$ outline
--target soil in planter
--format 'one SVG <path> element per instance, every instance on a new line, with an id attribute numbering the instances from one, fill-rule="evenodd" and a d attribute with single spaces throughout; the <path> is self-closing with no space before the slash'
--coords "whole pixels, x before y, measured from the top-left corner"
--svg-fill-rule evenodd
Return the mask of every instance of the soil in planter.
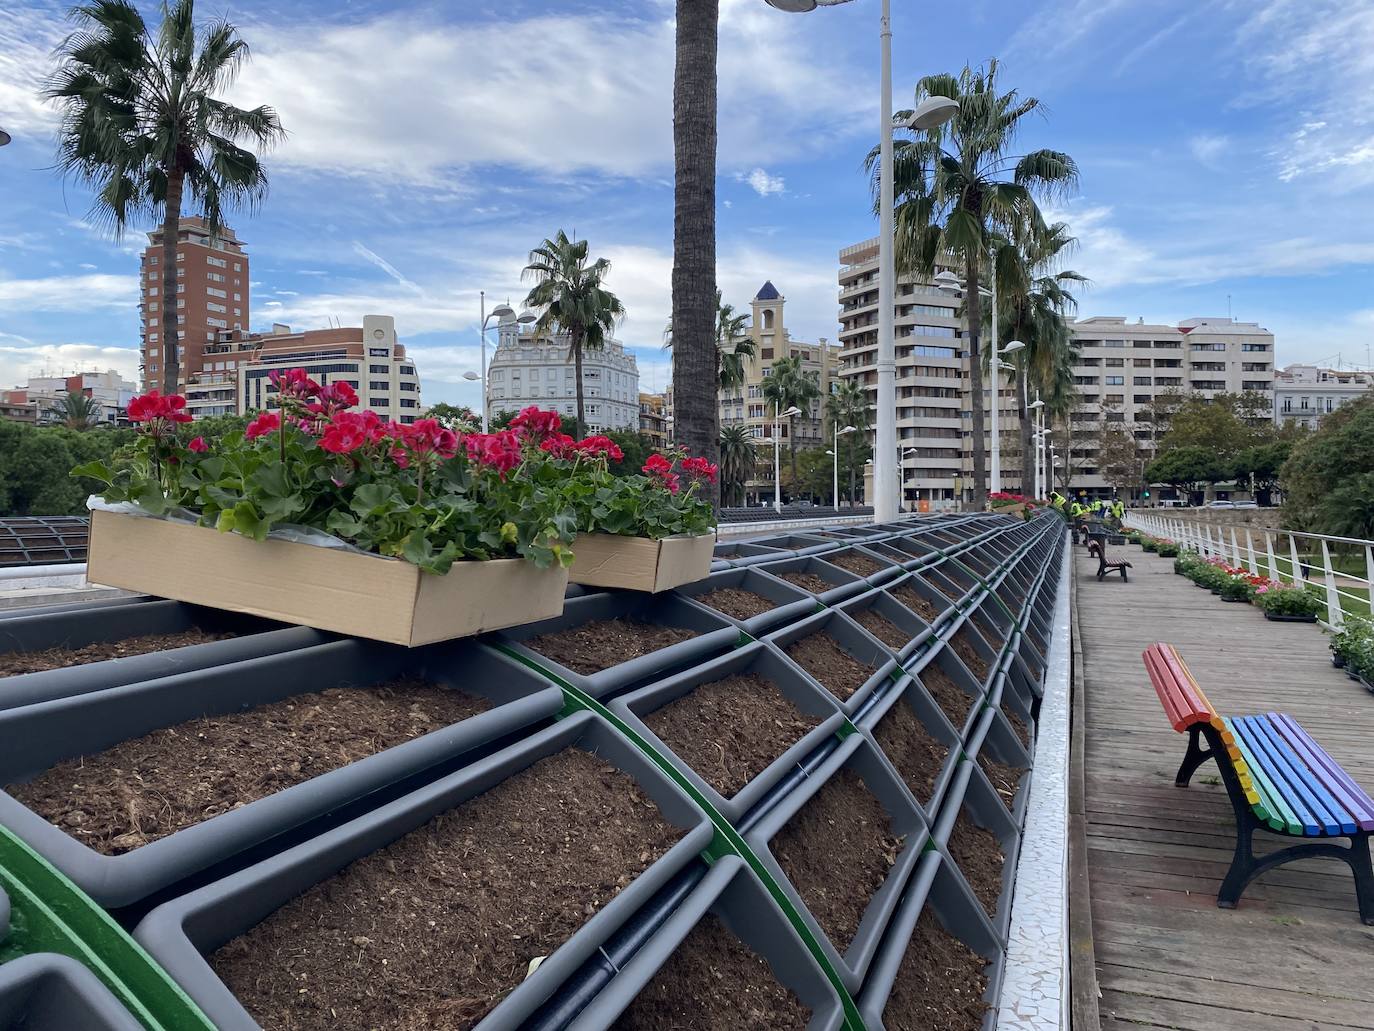
<path id="1" fill-rule="evenodd" d="M 303 1031 L 328 1028 L 470 1029 L 526 977 L 530 961 L 551 953 L 681 838 L 629 776 L 579 748 L 569 748 L 537 763 L 311 888 L 211 955 L 210 964 L 257 1022 L 272 1031 Z"/>
<path id="2" fill-rule="evenodd" d="M 989 986 L 983 958 L 944 930 L 930 911 L 926 910 L 920 917 L 894 981 L 893 987 L 883 1013 L 883 1025 L 891 1031 L 979 1031 L 988 1007 L 982 999 Z"/>
<path id="3" fill-rule="evenodd" d="M 781 578 L 806 591 L 813 594 L 818 594 L 826 592 L 836 586 L 817 574 L 798 571 L 778 573 Z"/>
<path id="4" fill-rule="evenodd" d="M 990 917 L 995 918 L 1001 893 L 1005 857 L 998 839 L 991 831 L 979 827 L 971 821 L 966 812 L 961 811 L 953 829 L 947 848 L 978 899 Z"/>
<path id="5" fill-rule="evenodd" d="M 879 667 L 861 661 L 846 652 L 830 634 L 821 630 L 797 641 L 787 647 L 787 654 L 823 686 L 841 701 L 847 700 L 875 674 Z"/>
<path id="6" fill-rule="evenodd" d="M 920 616 L 928 623 L 933 623 L 942 612 L 934 603 L 923 597 L 913 588 L 906 586 L 891 591 L 892 596 Z"/>
<path id="7" fill-rule="evenodd" d="M 1005 641 L 1003 634 L 991 622 L 975 613 L 972 618 L 984 638 L 995 648 L 1000 647 Z"/>
<path id="8" fill-rule="evenodd" d="M 1000 762 L 983 753 L 979 755 L 978 765 L 990 782 L 1010 813 L 1022 778 L 1026 770 L 1022 767 Z"/>
<path id="9" fill-rule="evenodd" d="M 949 642 L 952 647 L 980 684 L 986 682 L 989 672 L 988 664 L 961 629 Z"/>
<path id="10" fill-rule="evenodd" d="M 875 637 L 893 649 L 901 649 L 912 640 L 911 636 L 871 607 L 866 609 L 850 611 L 849 615 Z"/>
<path id="11" fill-rule="evenodd" d="M 871 557 L 851 550 L 823 556 L 824 560 L 830 563 L 862 577 L 868 577 L 883 571 L 886 567 Z"/>
<path id="12" fill-rule="evenodd" d="M 1009 708 L 1004 707 L 1002 711 L 1025 748 L 1030 749 L 1032 736 L 1029 727 L 1023 718 Z"/>
<path id="13" fill-rule="evenodd" d="M 768 1031 L 806 1028 L 812 1012 L 774 978 L 768 963 L 732 935 L 713 913 L 706 915 L 612 1027 L 616 1031 L 719 1031 L 725 1029 Z"/>
<path id="14" fill-rule="evenodd" d="M 606 620 L 596 620 L 560 631 L 536 636 L 524 642 L 527 647 L 581 675 L 590 675 L 698 636 L 696 631 L 677 627 L 653 625 L 626 618 L 614 618 Z"/>
<path id="15" fill-rule="evenodd" d="M 140 636 L 112 642 L 97 642 L 74 648 L 56 647 L 37 651 L 0 653 L 0 677 L 5 677 L 87 664 L 110 659 L 124 658 L 233 638 L 238 635 L 229 632 L 213 633 L 193 628 L 173 633 Z"/>
<path id="16" fill-rule="evenodd" d="M 874 730 L 875 739 L 920 803 L 924 806 L 930 801 L 936 780 L 949 754 L 949 749 L 929 733 L 909 705 L 899 699 Z"/>
<path id="17" fill-rule="evenodd" d="M 776 603 L 761 594 L 741 588 L 723 587 L 696 596 L 696 600 L 732 618 L 743 620 L 757 616 L 771 610 L 776 607 Z"/>
<path id="18" fill-rule="evenodd" d="M 644 717 L 647 726 L 684 761 L 724 797 L 732 797 L 795 742 L 820 723 L 822 719 L 801 713 L 769 679 L 753 674 L 738 674 L 698 686 L 682 697 Z"/>
<path id="19" fill-rule="evenodd" d="M 189 721 L 120 743 L 100 753 L 63 762 L 27 782 L 6 785 L 8 794 L 82 843 L 103 855 L 118 855 L 409 740 L 462 721 L 491 707 L 485 699 L 406 677 L 384 684 L 304 694 L 244 711 Z"/>
<path id="20" fill-rule="evenodd" d="M 880 889 L 902 846 L 904 838 L 894 835 L 888 815 L 856 772 L 844 767 L 814 795 L 769 844 L 773 855 L 821 927 L 841 955 L 849 948 L 872 896 Z"/>
<path id="21" fill-rule="evenodd" d="M 962 728 L 974 701 L 942 668 L 933 663 L 926 666 L 918 675 L 919 680 L 939 706 L 956 730 Z"/>

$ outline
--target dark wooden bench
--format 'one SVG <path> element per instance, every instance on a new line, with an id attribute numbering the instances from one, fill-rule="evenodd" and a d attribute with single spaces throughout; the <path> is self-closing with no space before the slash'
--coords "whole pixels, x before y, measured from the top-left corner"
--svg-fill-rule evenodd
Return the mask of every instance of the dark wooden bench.
<path id="1" fill-rule="evenodd" d="M 1099 560 L 1099 566 L 1095 577 L 1100 581 L 1109 573 L 1120 572 L 1123 581 L 1128 581 L 1126 569 L 1133 568 L 1130 562 L 1122 560 L 1107 560 L 1106 555 L 1106 548 L 1102 538 L 1095 538 L 1088 541 L 1088 551 L 1090 555 L 1096 555 Z"/>
<path id="2" fill-rule="evenodd" d="M 1374 926 L 1374 868 L 1371 864 L 1370 838 L 1374 828 L 1374 801 L 1291 716 L 1278 713 L 1232 718 L 1218 715 L 1174 647 L 1163 643 L 1150 646 L 1142 655 L 1152 683 L 1175 731 L 1189 733 L 1188 749 L 1176 776 L 1176 786 L 1187 787 L 1193 773 L 1207 760 L 1215 760 L 1235 811 L 1237 835 L 1233 860 L 1217 897 L 1220 908 L 1234 908 L 1248 884 L 1264 872 L 1286 863 L 1316 857 L 1337 858 L 1351 866 L 1362 922 Z M 1252 848 L 1255 831 L 1313 840 L 1256 856 Z M 1332 842 L 1336 838 L 1349 839 L 1349 847 Z"/>

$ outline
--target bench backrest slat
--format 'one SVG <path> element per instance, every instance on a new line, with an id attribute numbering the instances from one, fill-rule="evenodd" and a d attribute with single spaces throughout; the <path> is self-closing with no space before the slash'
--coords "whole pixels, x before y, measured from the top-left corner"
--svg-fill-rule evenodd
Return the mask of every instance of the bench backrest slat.
<path id="1" fill-rule="evenodd" d="M 1198 685 L 1176 650 L 1170 645 L 1158 642 L 1146 649 L 1142 656 L 1159 699 L 1174 729 L 1181 732 L 1196 724 L 1208 724 L 1221 729 L 1223 725 L 1218 714 Z"/>

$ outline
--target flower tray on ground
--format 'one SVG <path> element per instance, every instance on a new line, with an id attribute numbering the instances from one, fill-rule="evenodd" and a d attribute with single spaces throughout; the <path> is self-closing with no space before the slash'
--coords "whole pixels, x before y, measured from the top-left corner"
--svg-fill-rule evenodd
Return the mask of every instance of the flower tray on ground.
<path id="1" fill-rule="evenodd" d="M 1316 615 L 1282 615 L 1264 612 L 1265 618 L 1271 621 L 1313 623 L 1317 622 L 1318 618 Z"/>
<path id="2" fill-rule="evenodd" d="M 586 586 L 616 588 L 655 593 L 700 580 L 709 575 L 715 543 L 715 534 L 670 537 L 659 539 L 583 533 L 575 539 L 572 547 L 574 560 L 569 572 L 570 582 Z"/>
<path id="3" fill-rule="evenodd" d="M 521 559 L 455 562 L 447 575 L 428 574 L 410 562 L 347 550 L 276 540 L 263 541 L 190 524 L 96 510 L 92 515 L 87 578 L 92 582 L 362 637 L 411 646 L 466 636 L 554 616 L 562 611 L 568 573 L 557 565 L 542 570 Z"/>
<path id="4" fill-rule="evenodd" d="M 302 845 L 165 904 L 144 919 L 135 935 L 223 1031 L 283 1026 L 286 1013 L 305 1011 L 317 1023 L 342 1027 L 469 1027 L 487 1014 L 501 1027 L 517 1027 L 628 918 L 708 844 L 713 832 L 698 810 L 643 755 L 588 712 L 570 718 Z"/>

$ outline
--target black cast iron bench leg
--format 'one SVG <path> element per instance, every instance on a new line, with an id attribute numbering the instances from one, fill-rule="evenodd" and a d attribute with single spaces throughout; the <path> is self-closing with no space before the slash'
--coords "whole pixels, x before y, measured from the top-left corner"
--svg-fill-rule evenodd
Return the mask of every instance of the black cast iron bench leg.
<path id="1" fill-rule="evenodd" d="M 1209 748 L 1203 749 L 1199 746 L 1201 735 L 1199 726 L 1195 725 L 1189 728 L 1189 739 L 1187 751 L 1176 776 L 1175 783 L 1177 787 L 1188 788 L 1192 774 L 1208 760 L 1215 758 L 1215 752 L 1209 742 Z"/>

